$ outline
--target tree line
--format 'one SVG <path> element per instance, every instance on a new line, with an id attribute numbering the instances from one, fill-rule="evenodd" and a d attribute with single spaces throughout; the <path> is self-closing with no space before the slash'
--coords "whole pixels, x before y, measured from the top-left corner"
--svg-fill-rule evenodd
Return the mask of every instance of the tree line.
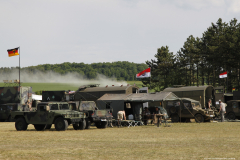
<path id="1" fill-rule="evenodd" d="M 49 71 L 53 71 L 57 73 L 64 74 L 74 72 L 78 73 L 87 79 L 95 79 L 97 76 L 97 74 L 102 74 L 106 76 L 107 77 L 113 77 L 119 80 L 131 81 L 136 80 L 136 74 L 144 70 L 148 67 L 146 64 L 142 63 L 140 64 L 131 62 L 123 61 L 120 61 L 116 62 L 111 62 L 113 63 L 108 62 L 87 64 L 81 63 L 71 63 L 67 62 L 60 64 L 45 64 L 34 66 L 32 66 L 21 68 L 21 71 L 26 71 L 30 73 L 38 73 L 38 71 L 46 72 Z M 13 67 L 9 68 L 5 67 L 1 67 L 3 68 L 0 68 L 0 74 L 3 73 L 8 73 L 14 70 L 18 69 L 18 67 Z"/>
<path id="2" fill-rule="evenodd" d="M 144 85 L 156 90 L 156 91 L 160 91 L 167 87 L 171 87 L 175 85 L 195 86 L 198 85 L 213 85 L 214 87 L 224 85 L 230 92 L 233 87 L 240 89 L 239 83 L 240 55 L 240 25 L 235 18 L 228 23 L 223 22 L 220 17 L 216 23 L 212 23 L 210 27 L 202 34 L 202 37 L 195 37 L 191 35 L 188 37 L 182 48 L 175 54 L 169 51 L 169 46 L 163 46 L 159 48 L 153 59 L 146 61 L 146 64 L 151 67 L 152 77 L 148 78 L 142 79 Z M 224 72 L 227 71 L 227 78 L 219 78 L 219 74 Z"/>

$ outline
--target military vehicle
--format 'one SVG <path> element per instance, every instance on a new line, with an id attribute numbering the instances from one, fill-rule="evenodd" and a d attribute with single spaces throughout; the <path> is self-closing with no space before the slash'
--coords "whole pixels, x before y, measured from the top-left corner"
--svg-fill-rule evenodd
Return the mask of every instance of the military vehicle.
<path id="1" fill-rule="evenodd" d="M 110 126 L 112 126 L 112 110 L 108 109 L 99 110 L 97 107 L 95 102 L 93 101 L 80 101 L 82 102 L 76 101 L 69 101 L 70 108 L 74 109 L 72 110 L 77 110 L 82 111 L 86 113 L 88 113 L 88 117 L 86 120 L 86 129 L 89 129 L 91 124 L 91 123 L 95 123 L 96 127 L 99 128 L 105 128 L 109 125 Z"/>
<path id="2" fill-rule="evenodd" d="M 75 100 L 80 101 L 95 101 L 95 102 L 106 93 L 111 94 L 123 94 L 138 93 L 138 87 L 130 85 L 122 86 L 124 85 L 118 86 L 111 85 L 113 86 L 111 86 L 99 87 L 99 84 L 95 84 L 91 85 L 86 85 L 79 87 L 79 89 L 74 93 L 75 95 Z"/>
<path id="3" fill-rule="evenodd" d="M 170 116 L 172 121 L 173 122 L 177 122 L 181 121 L 182 122 L 190 122 L 190 119 L 195 119 L 196 122 L 210 122 L 211 119 L 214 118 L 214 111 L 209 109 L 202 109 L 200 102 L 189 98 L 182 98 L 178 100 L 168 101 L 165 108 Z"/>
<path id="4" fill-rule="evenodd" d="M 77 111 L 84 112 L 88 117 L 86 120 L 86 129 L 89 129 L 91 124 L 91 123 L 95 123 L 96 127 L 99 128 L 106 128 L 108 124 L 111 126 L 112 120 L 111 110 L 109 109 L 98 110 L 94 101 L 81 101 L 81 99 L 76 100 L 75 97 L 75 92 L 73 91 L 43 91 L 42 94 L 42 102 L 46 102 L 51 101 L 51 102 L 56 101 L 65 101 L 69 103 L 70 109 Z"/>
<path id="5" fill-rule="evenodd" d="M 225 107 L 226 111 L 226 117 L 231 120 L 240 119 L 240 100 L 230 100 L 232 101 L 228 101 L 227 104 L 226 109 Z"/>
<path id="6" fill-rule="evenodd" d="M 12 121 L 11 116 L 11 112 L 14 111 L 28 111 L 31 109 L 27 104 L 28 100 L 30 102 L 32 102 L 32 88 L 30 87 L 25 87 L 11 86 L 7 86 L 5 87 L 0 87 L 0 120 L 1 122 L 6 121 Z M 33 105 L 36 105 L 37 102 L 35 101 L 34 100 Z"/>
<path id="7" fill-rule="evenodd" d="M 87 118 L 85 114 L 85 113 L 77 111 L 73 111 L 69 109 L 69 104 L 66 102 L 40 102 L 42 103 L 38 103 L 37 110 L 35 111 L 15 111 L 11 113 L 11 117 L 16 120 L 15 125 L 16 130 L 19 131 L 23 130 L 27 130 L 29 124 L 33 124 L 36 130 L 40 131 L 44 130 L 47 126 L 50 128 L 52 124 L 54 124 L 57 131 L 63 131 L 67 129 L 70 124 L 72 124 L 74 129 L 77 130 L 81 129 L 80 130 L 84 129 L 86 124 L 85 119 Z"/>

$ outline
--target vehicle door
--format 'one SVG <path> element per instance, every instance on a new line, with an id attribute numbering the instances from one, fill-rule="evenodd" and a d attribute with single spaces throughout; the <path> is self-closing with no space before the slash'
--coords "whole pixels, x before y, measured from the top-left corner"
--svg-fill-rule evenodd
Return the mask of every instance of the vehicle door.
<path id="1" fill-rule="evenodd" d="M 239 115 L 239 102 L 232 102 L 232 109 L 236 116 Z"/>
<path id="2" fill-rule="evenodd" d="M 192 102 L 186 101 L 182 101 L 183 103 L 181 105 L 181 109 L 182 107 L 180 115 L 181 113 L 182 117 L 187 117 L 185 118 L 189 117 L 193 117 L 192 113 L 193 115 L 193 109 L 191 103 Z"/>

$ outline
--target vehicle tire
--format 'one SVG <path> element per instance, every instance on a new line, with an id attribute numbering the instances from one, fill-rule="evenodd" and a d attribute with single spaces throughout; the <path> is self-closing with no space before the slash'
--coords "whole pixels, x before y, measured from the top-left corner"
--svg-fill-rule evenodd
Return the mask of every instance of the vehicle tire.
<path id="1" fill-rule="evenodd" d="M 56 119 L 54 125 L 55 125 L 55 129 L 58 131 L 64 131 L 68 128 L 68 124 L 67 120 L 64 120 L 64 118 L 60 117 Z"/>
<path id="2" fill-rule="evenodd" d="M 172 115 L 171 116 L 171 121 L 174 122 L 179 122 L 179 118 L 178 114 L 174 114 Z"/>
<path id="3" fill-rule="evenodd" d="M 169 109 L 170 113 L 172 113 L 172 114 L 177 112 L 177 108 L 173 106 Z"/>
<path id="4" fill-rule="evenodd" d="M 17 131 L 23 131 L 27 130 L 28 126 L 28 125 L 25 120 L 24 118 L 18 118 L 15 123 L 15 127 Z"/>
<path id="5" fill-rule="evenodd" d="M 82 130 L 86 128 L 86 123 L 85 119 L 82 119 L 81 123 L 80 121 L 79 124 L 79 129 Z"/>
<path id="6" fill-rule="evenodd" d="M 108 122 L 109 121 L 101 121 L 101 128 L 107 128 Z"/>
<path id="7" fill-rule="evenodd" d="M 44 125 L 40 124 L 34 124 L 34 128 L 38 131 L 43 131 L 46 127 L 45 123 Z"/>
<path id="8" fill-rule="evenodd" d="M 196 113 L 195 118 L 196 123 L 200 123 L 204 122 L 204 118 L 201 114 L 197 114 Z"/>
<path id="9" fill-rule="evenodd" d="M 79 124 L 73 124 L 74 131 L 75 130 L 79 130 Z"/>
<path id="10" fill-rule="evenodd" d="M 89 129 L 91 124 L 91 122 L 87 117 L 86 120 L 86 125 L 85 129 Z"/>
<path id="11" fill-rule="evenodd" d="M 231 112 L 230 112 L 227 117 L 228 117 L 229 120 L 235 120 L 236 118 L 235 114 Z"/>
<path id="12" fill-rule="evenodd" d="M 53 124 L 49 124 L 48 126 L 47 124 L 45 129 L 51 129 L 52 125 Z"/>
<path id="13" fill-rule="evenodd" d="M 95 126 L 98 128 L 101 128 L 101 122 L 95 122 Z"/>

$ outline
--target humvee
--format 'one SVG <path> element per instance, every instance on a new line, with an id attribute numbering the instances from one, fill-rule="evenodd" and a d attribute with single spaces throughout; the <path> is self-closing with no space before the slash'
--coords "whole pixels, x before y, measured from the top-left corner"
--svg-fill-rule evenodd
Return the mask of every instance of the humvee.
<path id="1" fill-rule="evenodd" d="M 57 131 L 62 131 L 67 129 L 68 125 L 72 124 L 74 129 L 77 130 L 81 129 L 80 130 L 84 129 L 86 124 L 85 120 L 86 116 L 84 112 L 74 111 L 69 109 L 69 104 L 66 102 L 39 102 L 37 106 L 37 110 L 35 111 L 15 111 L 11 112 L 11 117 L 16 120 L 15 125 L 16 130 L 19 131 L 23 130 L 27 130 L 29 124 L 33 124 L 36 130 L 39 131 L 46 129 L 46 127 L 51 128 L 51 125 L 54 124 Z"/>
<path id="2" fill-rule="evenodd" d="M 240 100 L 231 100 L 227 102 L 227 105 L 225 109 L 226 109 L 226 114 L 227 118 L 231 120 L 240 119 Z"/>
<path id="3" fill-rule="evenodd" d="M 214 116 L 214 111 L 209 109 L 202 109 L 200 102 L 189 98 L 181 98 L 180 100 L 170 101 L 168 101 L 166 105 L 166 109 L 171 118 L 172 122 L 179 122 L 181 119 L 181 123 L 182 122 L 190 121 L 190 119 L 195 119 L 196 122 L 210 122 L 210 121 L 215 115 Z"/>
<path id="4" fill-rule="evenodd" d="M 86 128 L 84 129 L 89 129 L 91 124 L 91 123 L 95 123 L 96 127 L 99 128 L 105 128 L 109 125 L 108 124 L 111 126 L 112 121 L 112 117 L 111 110 L 103 109 L 105 110 L 98 110 L 98 109 L 95 102 L 93 101 L 80 101 L 82 102 L 76 101 L 70 101 L 68 102 L 69 104 L 71 109 L 74 110 L 78 111 L 82 111 L 88 114 L 88 118 L 86 120 Z"/>

